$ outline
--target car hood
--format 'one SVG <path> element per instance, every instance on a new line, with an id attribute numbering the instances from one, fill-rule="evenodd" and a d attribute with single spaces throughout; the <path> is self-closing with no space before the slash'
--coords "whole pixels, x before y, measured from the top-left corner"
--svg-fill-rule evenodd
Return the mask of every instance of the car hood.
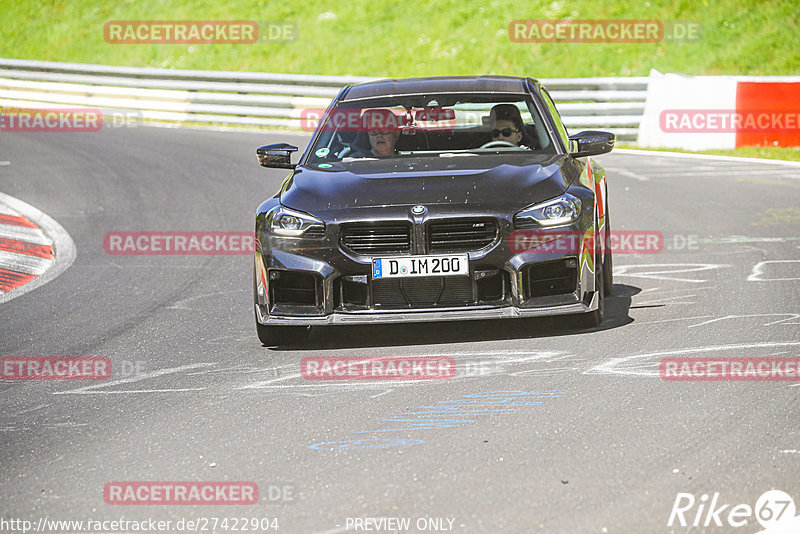
<path id="1" fill-rule="evenodd" d="M 421 205 L 452 213 L 484 211 L 488 213 L 514 212 L 531 204 L 555 197 L 563 193 L 571 180 L 563 173 L 564 157 L 553 157 L 535 164 L 497 163 L 497 159 L 480 161 L 470 162 L 470 168 L 464 168 L 462 161 L 455 164 L 436 157 L 431 163 L 418 159 L 357 161 L 324 165 L 299 166 L 284 184 L 280 196 L 282 205 L 328 219 L 337 219 L 337 212 L 364 209 Z"/>

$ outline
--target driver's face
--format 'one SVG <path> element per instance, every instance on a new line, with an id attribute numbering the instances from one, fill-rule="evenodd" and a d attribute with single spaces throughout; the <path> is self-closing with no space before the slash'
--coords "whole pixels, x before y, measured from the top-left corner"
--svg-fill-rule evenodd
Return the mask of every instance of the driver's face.
<path id="1" fill-rule="evenodd" d="M 493 135 L 493 140 L 500 140 L 510 142 L 518 146 L 522 139 L 522 132 L 517 129 L 512 121 L 501 119 L 497 119 L 492 127 Z M 503 135 L 506 133 L 510 135 Z"/>
<path id="2" fill-rule="evenodd" d="M 373 154 L 377 156 L 386 156 L 393 155 L 396 143 L 399 137 L 399 133 L 395 130 L 389 131 L 383 131 L 377 129 L 369 132 L 369 139 L 372 151 Z"/>

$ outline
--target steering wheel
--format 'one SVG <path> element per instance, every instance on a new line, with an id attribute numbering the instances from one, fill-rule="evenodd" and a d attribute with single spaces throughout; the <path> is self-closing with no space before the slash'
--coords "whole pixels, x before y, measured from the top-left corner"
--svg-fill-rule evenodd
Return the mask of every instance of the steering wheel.
<path id="1" fill-rule="evenodd" d="M 481 145 L 480 149 L 488 148 L 501 147 L 505 146 L 518 148 L 518 145 L 507 141 L 501 140 L 493 140 Z"/>

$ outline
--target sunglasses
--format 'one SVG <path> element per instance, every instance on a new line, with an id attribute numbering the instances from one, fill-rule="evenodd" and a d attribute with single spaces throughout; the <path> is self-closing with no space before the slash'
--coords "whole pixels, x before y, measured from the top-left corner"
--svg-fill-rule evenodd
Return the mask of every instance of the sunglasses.
<path id="1" fill-rule="evenodd" d="M 490 132 L 493 137 L 498 137 L 501 135 L 505 137 L 510 137 L 514 133 L 520 132 L 519 130 L 510 128 L 511 127 L 507 127 L 502 129 L 494 129 Z"/>
<path id="2" fill-rule="evenodd" d="M 386 135 L 390 135 L 394 132 L 392 131 L 384 131 L 374 130 L 370 131 L 367 132 L 371 136 Z"/>

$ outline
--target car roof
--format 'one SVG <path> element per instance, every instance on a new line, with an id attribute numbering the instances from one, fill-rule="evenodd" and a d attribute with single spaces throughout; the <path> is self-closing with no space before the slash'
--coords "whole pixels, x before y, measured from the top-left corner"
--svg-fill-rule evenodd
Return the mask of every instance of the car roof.
<path id="1" fill-rule="evenodd" d="M 538 82 L 525 78 L 512 76 L 484 75 L 482 76 L 446 76 L 380 80 L 362 83 L 350 86 L 341 99 L 345 101 L 384 96 L 391 96 L 440 93 L 477 93 L 481 92 L 526 94 L 525 81 Z"/>

